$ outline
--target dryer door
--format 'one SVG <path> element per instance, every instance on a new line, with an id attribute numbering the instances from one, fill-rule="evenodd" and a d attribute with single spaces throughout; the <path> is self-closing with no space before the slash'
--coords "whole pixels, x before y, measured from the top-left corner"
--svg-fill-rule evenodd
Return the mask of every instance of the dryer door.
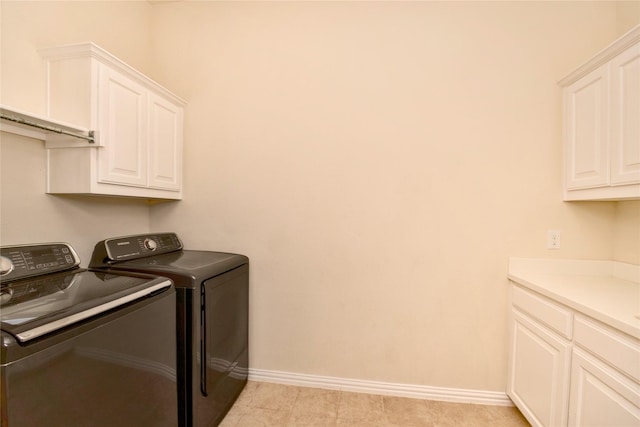
<path id="1" fill-rule="evenodd" d="M 245 264 L 237 268 L 203 282 L 201 292 L 202 304 L 201 322 L 201 352 L 206 362 L 201 364 L 201 390 L 204 396 L 208 396 L 216 408 L 223 410 L 231 405 L 246 383 L 248 374 L 248 276 L 249 266 Z"/>

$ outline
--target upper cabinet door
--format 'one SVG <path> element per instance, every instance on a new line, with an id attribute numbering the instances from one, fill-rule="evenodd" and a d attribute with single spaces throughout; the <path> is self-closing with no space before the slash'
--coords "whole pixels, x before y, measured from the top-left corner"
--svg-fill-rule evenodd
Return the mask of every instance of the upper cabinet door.
<path id="1" fill-rule="evenodd" d="M 607 185 L 609 177 L 608 138 L 608 119 L 609 115 L 608 102 L 609 67 L 605 65 L 595 70 L 566 88 L 565 93 L 565 130 L 566 134 L 565 157 L 565 184 L 568 189 L 574 189 L 594 187 Z"/>
<path id="2" fill-rule="evenodd" d="M 148 183 L 149 187 L 176 191 L 181 188 L 182 172 L 182 143 L 183 109 L 175 104 L 158 95 L 149 93 L 149 127 L 150 139 L 154 143 L 149 145 L 149 179 Z"/>
<path id="3" fill-rule="evenodd" d="M 138 186 L 147 186 L 147 164 L 146 160 L 148 135 L 147 124 L 147 92 L 145 88 L 133 80 L 112 69 L 101 66 L 99 72 L 99 108 L 99 128 L 104 147 L 100 148 L 98 153 L 99 161 L 99 181 L 104 182 Z"/>
<path id="4" fill-rule="evenodd" d="M 611 129 L 612 157 L 611 184 L 616 185 L 640 182 L 640 42 L 611 61 L 611 100 L 612 116 Z"/>

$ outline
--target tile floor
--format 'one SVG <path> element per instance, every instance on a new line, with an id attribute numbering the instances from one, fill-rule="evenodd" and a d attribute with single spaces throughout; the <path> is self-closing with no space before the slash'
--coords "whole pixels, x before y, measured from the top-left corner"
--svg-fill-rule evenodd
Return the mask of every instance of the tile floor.
<path id="1" fill-rule="evenodd" d="M 366 394 L 283 385 L 260 382 L 249 382 L 219 427 L 279 427 L 318 426 L 379 427 L 465 427 L 490 427 L 530 426 L 515 407 L 475 405 Z"/>

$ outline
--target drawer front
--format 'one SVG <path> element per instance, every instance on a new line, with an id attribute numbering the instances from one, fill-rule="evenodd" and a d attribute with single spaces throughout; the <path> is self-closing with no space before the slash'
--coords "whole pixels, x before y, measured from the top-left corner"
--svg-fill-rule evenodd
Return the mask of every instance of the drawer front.
<path id="1" fill-rule="evenodd" d="M 566 338 L 571 339 L 572 335 L 572 327 L 573 315 L 570 310 L 544 297 L 521 288 L 518 286 L 512 285 L 511 299 L 512 305 L 527 313 L 534 318 Z"/>
<path id="2" fill-rule="evenodd" d="M 577 315 L 575 319 L 574 334 L 574 339 L 575 343 L 595 354 L 620 371 L 628 375 L 636 381 L 640 382 L 640 341 L 634 338 L 621 333 L 592 319 L 583 316 Z"/>

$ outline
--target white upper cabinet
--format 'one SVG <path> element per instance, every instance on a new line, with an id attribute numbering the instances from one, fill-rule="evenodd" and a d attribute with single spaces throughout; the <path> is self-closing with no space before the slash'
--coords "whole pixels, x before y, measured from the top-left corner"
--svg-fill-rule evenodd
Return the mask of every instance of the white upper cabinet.
<path id="1" fill-rule="evenodd" d="M 640 26 L 638 26 L 562 80 L 564 104 L 564 200 L 611 200 L 640 199 Z"/>
<path id="2" fill-rule="evenodd" d="M 96 130 L 98 143 L 93 144 L 80 142 L 63 144 L 47 141 L 48 161 L 48 192 L 60 194 L 83 194 L 177 200 L 182 198 L 182 142 L 184 101 L 91 42 L 40 50 L 47 63 L 49 117 L 78 124 Z"/>

